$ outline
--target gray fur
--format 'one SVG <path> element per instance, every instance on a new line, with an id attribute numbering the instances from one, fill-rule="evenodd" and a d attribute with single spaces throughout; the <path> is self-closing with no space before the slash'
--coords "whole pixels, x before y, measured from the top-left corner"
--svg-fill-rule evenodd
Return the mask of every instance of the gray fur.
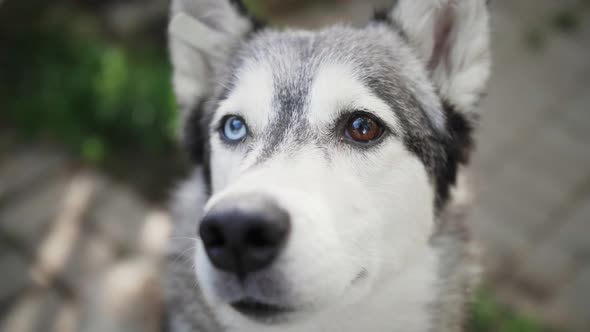
<path id="1" fill-rule="evenodd" d="M 197 168 L 189 180 L 184 183 L 178 190 L 172 207 L 174 224 L 173 230 L 169 242 L 163 284 L 165 290 L 168 325 L 168 330 L 172 332 L 183 332 L 193 331 L 198 332 L 221 331 L 219 324 L 212 318 L 212 314 L 203 300 L 201 292 L 197 284 L 194 274 L 192 258 L 193 248 L 197 245 L 196 232 L 198 222 L 203 216 L 203 207 L 207 199 L 201 169 Z"/>
<path id="2" fill-rule="evenodd" d="M 261 139 L 265 146 L 259 160 L 267 159 L 275 152 L 287 145 L 291 150 L 314 142 L 319 146 L 329 144 L 331 137 L 318 137 L 309 131 L 303 115 L 306 111 L 311 83 L 320 65 L 333 62 L 353 65 L 359 76 L 375 94 L 388 103 L 401 123 L 403 132 L 399 134 L 410 151 L 414 152 L 424 163 L 432 178 L 433 185 L 442 187 L 436 201 L 440 206 L 447 198 L 449 188 L 454 183 L 454 179 L 436 179 L 445 176 L 445 167 L 458 162 L 448 155 L 447 144 L 458 144 L 449 140 L 449 132 L 435 129 L 431 115 L 436 114 L 446 117 L 440 98 L 433 92 L 425 71 L 414 70 L 418 66 L 410 48 L 397 31 L 385 24 L 374 23 L 362 28 L 347 26 L 337 26 L 314 32 L 296 30 L 260 32 L 244 43 L 230 60 L 230 73 L 253 63 L 263 63 L 274 69 L 275 94 L 272 108 L 279 110 L 272 121 L 271 130 Z M 219 85 L 222 89 L 209 103 L 205 113 L 212 113 L 234 83 L 232 76 L 226 74 Z"/>
<path id="3" fill-rule="evenodd" d="M 205 172 L 198 166 L 190 180 L 183 185 L 176 198 L 174 207 L 176 224 L 171 242 L 165 284 L 172 331 L 192 331 L 213 332 L 226 330 L 214 317 L 196 285 L 191 249 L 198 243 L 196 230 L 209 194 L 208 135 L 214 134 L 218 125 L 210 122 L 216 109 L 235 87 L 236 71 L 254 63 L 263 63 L 272 68 L 274 91 L 270 129 L 251 143 L 248 152 L 259 151 L 253 159 L 260 164 L 277 153 L 313 147 L 322 150 L 329 162 L 331 155 L 327 146 L 336 146 L 334 135 L 311 132 L 305 116 L 309 106 L 310 88 L 319 67 L 326 63 L 343 63 L 351 66 L 360 80 L 393 110 L 400 124 L 400 132 L 393 133 L 424 165 L 436 194 L 434 203 L 439 230 L 432 235 L 430 244 L 440 255 L 437 293 L 431 306 L 429 318 L 435 326 L 433 332 L 458 332 L 463 330 L 467 304 L 473 287 L 477 268 L 465 216 L 465 206 L 453 199 L 450 190 L 456 184 L 461 165 L 466 165 L 470 151 L 475 105 L 455 102 L 455 96 L 444 94 L 431 78 L 427 63 L 422 62 L 416 40 L 410 40 L 400 28 L 403 24 L 388 16 L 389 21 L 373 22 L 364 27 L 336 26 L 313 32 L 297 30 L 279 31 L 268 29 L 253 33 L 254 24 L 225 0 L 175 0 L 172 12 L 186 11 L 216 31 L 226 35 L 229 43 L 220 51 L 204 52 L 175 41 L 171 42 L 177 94 L 186 119 L 198 119 L 186 122 L 188 136 L 197 134 L 201 147 L 195 148 L 201 156 L 195 159 L 203 163 Z M 194 91 L 181 87 L 183 79 L 201 82 Z M 358 279 L 366 278 L 366 271 Z"/>

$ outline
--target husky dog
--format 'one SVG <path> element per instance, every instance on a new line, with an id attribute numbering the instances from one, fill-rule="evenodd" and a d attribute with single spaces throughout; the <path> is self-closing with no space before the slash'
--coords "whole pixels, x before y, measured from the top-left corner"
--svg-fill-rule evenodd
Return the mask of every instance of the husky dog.
<path id="1" fill-rule="evenodd" d="M 165 278 L 170 331 L 364 331 L 443 332 L 463 330 L 466 308 L 477 271 L 468 230 L 458 206 L 456 189 L 473 146 L 473 129 L 478 123 L 478 106 L 490 72 L 489 17 L 486 0 L 399 0 L 361 27 L 341 25 L 314 31 L 270 28 L 252 17 L 238 0 L 173 0 L 170 33 L 171 56 L 174 67 L 174 86 L 184 125 L 183 139 L 196 165 L 191 177 L 181 186 L 174 203 L 175 224 Z"/>

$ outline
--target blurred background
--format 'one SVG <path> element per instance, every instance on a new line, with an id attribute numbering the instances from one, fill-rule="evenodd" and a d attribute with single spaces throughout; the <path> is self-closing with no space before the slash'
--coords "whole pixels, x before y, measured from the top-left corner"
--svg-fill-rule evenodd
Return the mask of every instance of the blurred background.
<path id="1" fill-rule="evenodd" d="M 162 314 L 158 282 L 161 254 L 170 225 L 166 208 L 168 195 L 188 168 L 175 144 L 177 117 L 170 85 L 170 67 L 167 60 L 165 36 L 168 0 L 0 0 L 0 331 L 15 332 L 42 331 L 156 331 Z M 494 0 L 493 7 L 494 72 L 484 104 L 484 114 L 473 171 L 477 197 L 472 219 L 484 250 L 485 278 L 472 309 L 471 331 L 492 332 L 590 331 L 590 0 Z M 313 28 L 340 21 L 364 23 L 375 8 L 386 6 L 391 0 L 246 0 L 252 11 L 276 24 Z"/>

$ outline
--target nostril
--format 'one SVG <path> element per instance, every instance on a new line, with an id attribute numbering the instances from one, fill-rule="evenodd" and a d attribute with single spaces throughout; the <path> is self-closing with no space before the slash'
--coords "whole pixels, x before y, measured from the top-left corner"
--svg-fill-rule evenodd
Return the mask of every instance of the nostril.
<path id="1" fill-rule="evenodd" d="M 206 247 L 214 248 L 219 247 L 223 247 L 226 243 L 222 230 L 214 224 L 208 224 L 200 226 L 200 235 L 201 239 Z"/>
<path id="2" fill-rule="evenodd" d="M 269 235 L 267 231 L 262 227 L 257 227 L 253 229 L 250 229 L 247 233 L 245 238 L 245 242 L 250 246 L 257 247 L 266 247 L 272 245 L 273 239 Z"/>
<path id="3" fill-rule="evenodd" d="M 270 227 L 266 225 L 258 225 L 248 230 L 245 236 L 245 243 L 250 246 L 258 248 L 265 248 L 277 246 L 281 243 L 284 236 L 283 232 L 279 228 L 275 227 Z"/>

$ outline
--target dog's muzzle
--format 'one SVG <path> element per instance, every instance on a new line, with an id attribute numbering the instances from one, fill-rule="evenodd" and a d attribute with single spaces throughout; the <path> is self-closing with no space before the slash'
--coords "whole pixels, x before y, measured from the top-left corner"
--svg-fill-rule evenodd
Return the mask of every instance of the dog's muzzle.
<path id="1" fill-rule="evenodd" d="M 240 280 L 244 281 L 249 273 L 261 270 L 270 266 L 280 253 L 288 238 L 290 227 L 290 215 L 280 207 L 272 200 L 266 197 L 258 195 L 250 195 L 243 197 L 233 197 L 217 203 L 211 208 L 200 224 L 199 232 L 207 255 L 212 264 L 219 269 L 236 275 Z"/>

